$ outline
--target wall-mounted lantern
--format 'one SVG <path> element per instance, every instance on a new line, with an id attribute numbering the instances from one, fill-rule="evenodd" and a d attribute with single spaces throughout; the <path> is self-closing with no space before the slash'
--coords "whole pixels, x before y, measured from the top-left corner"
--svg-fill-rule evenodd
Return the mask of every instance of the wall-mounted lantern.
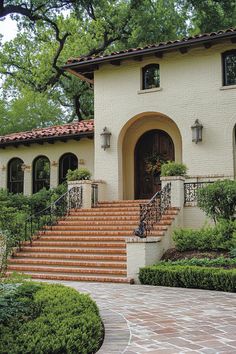
<path id="1" fill-rule="evenodd" d="M 104 127 L 102 133 L 100 134 L 101 136 L 102 142 L 101 146 L 105 151 L 108 148 L 110 148 L 110 138 L 111 134 L 109 130 L 108 131 L 107 127 Z"/>
<path id="2" fill-rule="evenodd" d="M 196 143 L 196 144 L 201 141 L 202 141 L 202 133 L 203 125 L 198 121 L 200 120 L 196 119 L 194 124 L 191 126 L 192 132 L 192 141 Z"/>

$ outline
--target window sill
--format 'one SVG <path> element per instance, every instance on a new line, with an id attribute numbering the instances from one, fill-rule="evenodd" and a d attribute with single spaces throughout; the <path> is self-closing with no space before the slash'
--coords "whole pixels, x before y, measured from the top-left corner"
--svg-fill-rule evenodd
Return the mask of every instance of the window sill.
<path id="1" fill-rule="evenodd" d="M 236 89 L 236 85 L 229 85 L 227 86 L 223 86 L 219 89 L 221 90 L 225 90 Z"/>
<path id="2" fill-rule="evenodd" d="M 155 92 L 162 91 L 162 88 L 161 87 L 157 87 L 155 88 L 140 90 L 137 91 L 137 94 L 143 94 Z"/>

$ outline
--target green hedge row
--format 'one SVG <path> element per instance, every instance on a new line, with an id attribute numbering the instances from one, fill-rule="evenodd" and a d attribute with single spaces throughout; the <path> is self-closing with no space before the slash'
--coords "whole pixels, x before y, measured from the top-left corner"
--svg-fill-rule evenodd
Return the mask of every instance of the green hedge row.
<path id="1" fill-rule="evenodd" d="M 89 354 L 96 353 L 100 346 L 103 335 L 103 327 L 97 306 L 93 300 L 88 295 L 82 294 L 75 290 L 61 285 L 54 284 L 52 285 L 27 282 L 21 285 L 17 284 L 12 285 L 7 284 L 0 287 L 0 331 L 1 335 L 0 344 L 0 353 L 15 354 L 19 353 L 29 354 L 33 353 L 42 354 L 71 353 Z"/>
<path id="2" fill-rule="evenodd" d="M 158 262 L 157 265 L 162 265 L 166 266 L 175 265 L 182 265 L 182 266 L 186 265 L 191 266 L 212 267 L 219 267 L 236 268 L 236 258 L 231 258 L 220 257 L 213 259 L 205 258 L 201 258 L 181 259 L 173 261 L 172 260 L 162 261 Z"/>
<path id="3" fill-rule="evenodd" d="M 200 267 L 196 266 L 166 265 L 160 265 L 158 266 L 152 266 L 141 268 L 139 274 L 139 279 L 142 284 L 151 285 L 167 286 L 174 287 L 195 288 L 224 291 L 236 292 L 236 269 L 231 270 L 227 270 L 218 268 Z"/>

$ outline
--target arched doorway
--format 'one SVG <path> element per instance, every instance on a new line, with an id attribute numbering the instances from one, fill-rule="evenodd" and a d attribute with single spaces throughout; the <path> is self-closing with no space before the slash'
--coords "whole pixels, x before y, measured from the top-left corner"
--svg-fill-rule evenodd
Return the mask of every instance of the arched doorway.
<path id="1" fill-rule="evenodd" d="M 24 172 L 22 169 L 23 161 L 19 158 L 14 158 L 10 160 L 8 164 L 8 174 L 7 179 L 8 189 L 10 193 L 15 193 L 13 194 L 19 193 L 23 193 L 24 187 Z"/>
<path id="2" fill-rule="evenodd" d="M 78 160 L 77 156 L 72 153 L 66 153 L 60 157 L 59 164 L 59 184 L 60 184 L 66 181 L 66 177 L 68 170 L 74 170 L 78 168 Z"/>
<path id="3" fill-rule="evenodd" d="M 39 156 L 34 160 L 33 165 L 33 193 L 37 193 L 39 191 L 43 188 L 49 189 L 50 187 L 50 163 L 49 159 L 45 156 Z"/>
<path id="4" fill-rule="evenodd" d="M 146 132 L 141 136 L 137 142 L 135 149 L 135 154 L 134 158 L 135 164 L 135 199 L 149 199 L 161 188 L 160 175 L 160 170 L 161 164 L 165 161 L 174 161 L 175 157 L 174 146 L 173 142 L 170 136 L 165 131 L 157 129 L 153 129 Z"/>

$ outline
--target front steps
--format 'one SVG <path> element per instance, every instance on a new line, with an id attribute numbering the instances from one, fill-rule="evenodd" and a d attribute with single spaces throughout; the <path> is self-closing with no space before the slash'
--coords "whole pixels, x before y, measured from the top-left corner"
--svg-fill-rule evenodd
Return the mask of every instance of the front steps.
<path id="1" fill-rule="evenodd" d="M 28 241 L 23 243 L 20 251 L 18 251 L 9 259 L 8 274 L 14 271 L 25 273 L 36 279 L 48 279 L 78 281 L 112 282 L 119 283 L 133 283 L 132 279 L 127 278 L 126 237 L 133 237 L 133 230 L 138 226 L 139 220 L 139 204 L 146 201 L 136 201 L 99 202 L 97 207 L 92 209 L 85 209 L 71 210 L 68 216 L 61 220 L 53 228 L 46 227 L 44 231 L 39 232 L 33 239 L 32 244 Z M 151 236 L 163 236 L 178 212 L 176 209 L 170 209 L 155 226 Z"/>

